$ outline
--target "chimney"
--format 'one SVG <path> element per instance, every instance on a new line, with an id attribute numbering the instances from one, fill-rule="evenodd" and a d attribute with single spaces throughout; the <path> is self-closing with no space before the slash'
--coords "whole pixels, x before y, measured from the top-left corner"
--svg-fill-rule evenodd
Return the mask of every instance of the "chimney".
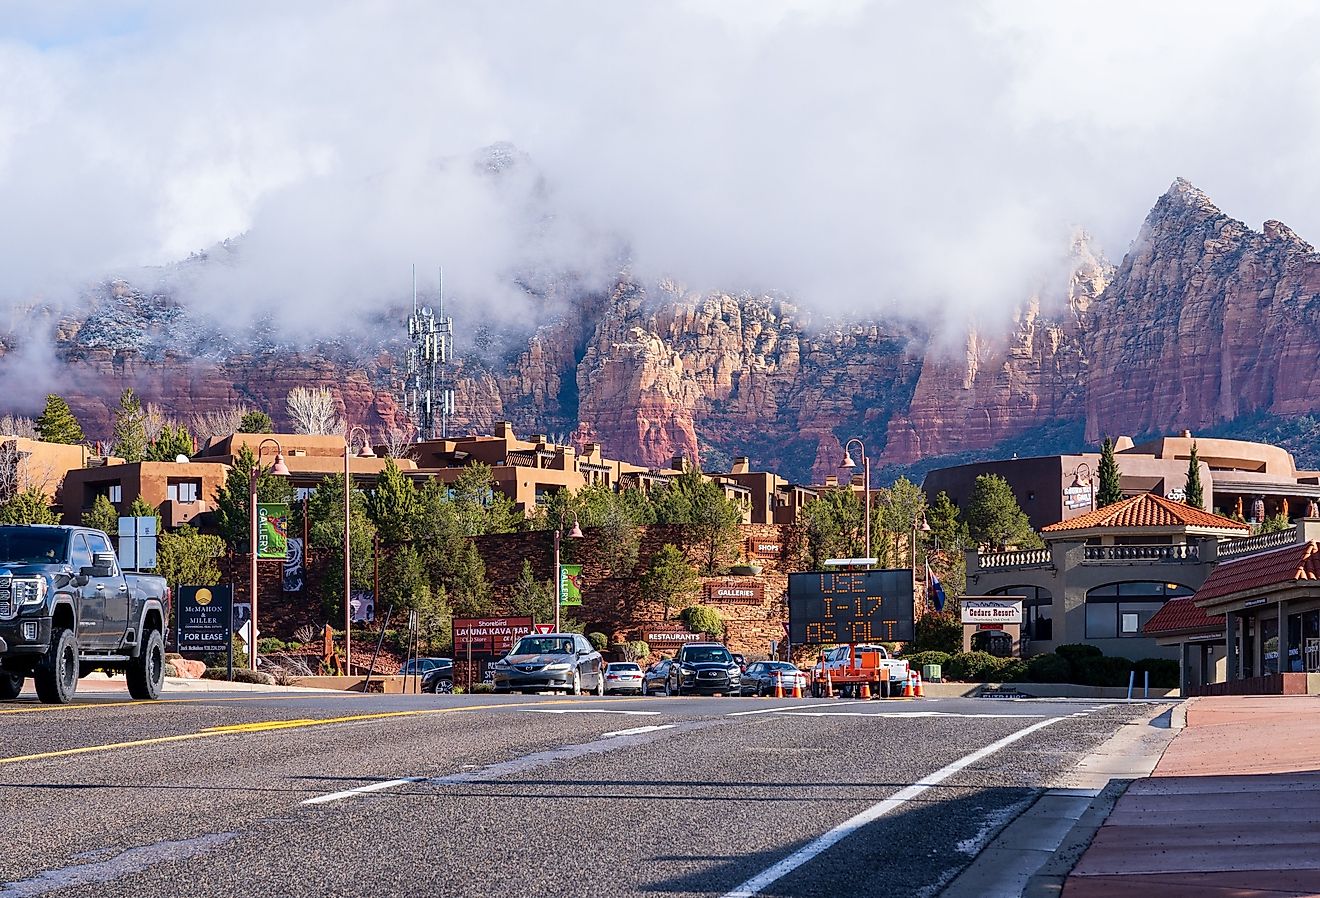
<path id="1" fill-rule="evenodd" d="M 1310 542 L 1320 542 L 1320 519 L 1314 518 L 1302 518 L 1297 522 L 1298 543 L 1303 544 Z"/>
<path id="2" fill-rule="evenodd" d="M 836 475 L 826 475 L 824 482 L 824 487 L 836 487 L 839 485 L 838 478 Z"/>
<path id="3" fill-rule="evenodd" d="M 1187 439 L 1192 438 L 1192 434 L 1190 430 L 1186 429 L 1181 431 L 1180 437 Z"/>
<path id="4" fill-rule="evenodd" d="M 739 456 L 734 459 L 733 464 L 730 473 L 741 474 L 750 472 L 750 462 L 748 456 Z"/>
<path id="5" fill-rule="evenodd" d="M 494 429 L 494 434 L 497 438 L 510 439 L 514 439 L 512 428 L 510 422 L 504 421 L 495 422 Z"/>
<path id="6" fill-rule="evenodd" d="M 682 471 L 684 470 L 686 460 L 685 455 L 681 452 L 677 452 L 672 457 L 670 467 L 675 470 Z"/>

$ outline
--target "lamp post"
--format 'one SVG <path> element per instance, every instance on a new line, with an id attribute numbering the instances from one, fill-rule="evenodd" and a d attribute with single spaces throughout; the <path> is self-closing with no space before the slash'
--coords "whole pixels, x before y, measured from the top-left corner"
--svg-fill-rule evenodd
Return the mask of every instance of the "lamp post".
<path id="1" fill-rule="evenodd" d="M 854 442 L 858 445 L 862 460 L 864 476 L 865 551 L 863 556 L 869 559 L 872 553 L 871 526 L 870 477 L 869 457 L 866 452 L 864 444 L 859 438 L 852 438 L 845 445 L 845 456 L 839 468 L 848 471 L 851 479 L 851 472 L 856 466 L 848 449 Z M 851 480 L 849 486 L 851 490 Z"/>
<path id="2" fill-rule="evenodd" d="M 345 436 L 344 467 L 344 604 L 345 638 L 345 674 L 351 674 L 351 624 L 352 620 L 351 597 L 351 507 L 352 477 L 350 467 L 351 446 L 355 432 L 362 431 L 363 446 L 357 456 L 361 458 L 374 458 L 375 454 L 370 447 L 368 434 L 362 426 L 358 425 L 351 428 Z"/>
<path id="3" fill-rule="evenodd" d="M 1091 471 L 1088 463 L 1083 461 L 1079 463 L 1075 469 L 1073 487 L 1079 487 L 1085 485 L 1088 489 L 1088 494 L 1089 510 L 1095 511 L 1095 504 L 1094 488 L 1091 482 Z M 1081 474 L 1085 470 L 1085 479 Z"/>
<path id="4" fill-rule="evenodd" d="M 917 561 L 917 535 L 918 531 L 927 533 L 932 532 L 924 512 L 919 512 L 914 515 L 912 526 L 911 551 L 914 597 L 918 594 L 916 565 Z"/>
<path id="5" fill-rule="evenodd" d="M 553 542 L 554 554 L 555 600 L 554 621 L 554 632 L 559 633 L 561 624 L 562 578 L 561 565 L 561 536 L 565 515 L 561 512 L 558 526 L 555 530 Z M 568 536 L 574 539 L 581 539 L 583 535 L 575 515 L 574 525 Z"/>
<path id="6" fill-rule="evenodd" d="M 277 451 L 270 473 L 279 476 L 289 476 L 289 471 L 283 459 L 282 448 L 278 440 L 272 437 L 267 437 L 260 442 L 256 454 L 255 462 L 250 474 L 249 492 L 250 534 L 250 594 L 251 606 L 249 642 L 249 659 L 250 669 L 255 672 L 257 668 L 258 598 L 258 537 L 259 529 L 257 499 L 257 488 L 259 477 L 262 472 L 260 458 L 266 443 L 273 443 Z"/>

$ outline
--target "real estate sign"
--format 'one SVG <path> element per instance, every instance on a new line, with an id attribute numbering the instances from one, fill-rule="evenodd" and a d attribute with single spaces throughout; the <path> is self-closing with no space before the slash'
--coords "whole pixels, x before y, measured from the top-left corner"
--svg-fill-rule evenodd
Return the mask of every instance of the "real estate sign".
<path id="1" fill-rule="evenodd" d="M 223 652 L 228 651 L 232 635 L 233 593 L 231 585 L 209 586 L 180 586 L 176 593 L 176 617 L 178 629 L 178 647 L 181 652 Z"/>

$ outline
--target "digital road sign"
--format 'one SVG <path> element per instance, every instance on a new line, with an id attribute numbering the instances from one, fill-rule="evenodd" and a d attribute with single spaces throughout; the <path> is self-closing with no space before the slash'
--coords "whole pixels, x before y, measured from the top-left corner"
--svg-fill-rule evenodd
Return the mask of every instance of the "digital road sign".
<path id="1" fill-rule="evenodd" d="M 839 571 L 792 573 L 789 577 L 788 599 L 791 643 L 799 645 L 909 641 L 914 638 L 914 597 L 912 571 L 905 569 Z"/>

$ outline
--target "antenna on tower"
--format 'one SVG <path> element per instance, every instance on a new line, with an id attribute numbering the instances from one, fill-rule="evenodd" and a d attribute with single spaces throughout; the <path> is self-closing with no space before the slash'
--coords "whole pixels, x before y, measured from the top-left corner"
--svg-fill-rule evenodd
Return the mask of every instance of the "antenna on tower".
<path id="1" fill-rule="evenodd" d="M 416 272 L 413 264 L 413 311 L 408 320 L 408 333 L 412 344 L 407 353 L 407 369 L 404 394 L 405 407 L 418 428 L 418 440 L 448 439 L 449 422 L 455 412 L 452 369 L 453 359 L 453 319 L 444 315 L 443 300 L 443 272 L 441 268 L 438 313 L 427 306 L 418 306 L 416 287 Z"/>

